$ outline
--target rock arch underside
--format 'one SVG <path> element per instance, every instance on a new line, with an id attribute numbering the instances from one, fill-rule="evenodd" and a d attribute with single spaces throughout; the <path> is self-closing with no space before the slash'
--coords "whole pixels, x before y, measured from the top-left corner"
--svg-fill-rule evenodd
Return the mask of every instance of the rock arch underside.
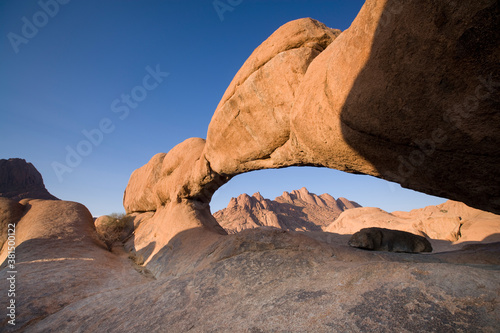
<path id="1" fill-rule="evenodd" d="M 270 228 L 258 228 L 227 235 L 211 214 L 209 203 L 214 192 L 234 176 L 254 170 L 295 166 L 318 166 L 379 177 L 419 191 L 457 200 L 490 214 L 454 201 L 428 209 L 425 222 L 439 232 L 449 224 L 475 218 L 484 237 L 490 229 L 500 230 L 500 194 L 500 0 L 455 1 L 418 0 L 367 0 L 350 27 L 342 32 L 306 17 L 282 25 L 249 56 L 226 90 L 209 125 L 206 139 L 190 137 L 166 153 L 159 153 L 131 175 L 123 200 L 131 233 L 123 236 L 116 247 L 104 242 L 89 211 L 80 203 L 47 199 L 41 176 L 36 191 L 29 189 L 0 198 L 0 281 L 9 281 L 7 224 L 16 225 L 16 326 L 9 327 L 3 311 L 0 326 L 14 332 L 210 332 L 471 332 L 497 332 L 500 324 L 500 231 L 486 243 L 485 238 L 462 245 L 435 238 L 431 246 L 445 244 L 446 250 L 420 254 L 367 251 L 347 246 L 350 235 L 339 231 L 364 224 L 359 219 L 366 211 L 385 223 L 390 214 L 370 207 L 350 209 L 329 232 L 301 232 Z M 415 215 L 413 211 L 390 217 L 400 221 Z M 0 297 L 0 308 L 7 309 L 7 297 Z"/>
<path id="2" fill-rule="evenodd" d="M 309 18 L 292 21 L 279 28 L 252 53 L 232 80 L 215 111 L 208 129 L 207 139 L 190 138 L 174 147 L 170 152 L 157 154 L 144 166 L 133 172 L 124 195 L 124 207 L 137 221 L 133 248 L 145 248 L 146 262 L 166 246 L 173 237 L 181 232 L 198 228 L 220 234 L 226 233 L 211 215 L 209 203 L 213 193 L 235 175 L 254 170 L 295 166 L 319 166 L 379 177 L 419 191 L 460 201 L 477 208 L 500 213 L 500 103 L 498 91 L 500 87 L 498 1 L 480 1 L 468 3 L 424 1 L 380 1 L 368 0 L 348 30 L 342 32 Z"/>

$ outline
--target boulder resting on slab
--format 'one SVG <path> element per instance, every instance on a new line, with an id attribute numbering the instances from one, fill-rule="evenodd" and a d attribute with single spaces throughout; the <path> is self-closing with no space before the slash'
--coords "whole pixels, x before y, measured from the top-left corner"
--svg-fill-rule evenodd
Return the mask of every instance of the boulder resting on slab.
<path id="1" fill-rule="evenodd" d="M 383 228 L 374 227 L 370 228 L 364 228 L 352 235 L 352 236 L 348 243 L 350 246 L 364 249 L 377 251 L 400 252 L 412 253 L 427 252 L 432 252 L 432 247 L 429 241 L 425 237 L 413 234 L 408 232 Z"/>

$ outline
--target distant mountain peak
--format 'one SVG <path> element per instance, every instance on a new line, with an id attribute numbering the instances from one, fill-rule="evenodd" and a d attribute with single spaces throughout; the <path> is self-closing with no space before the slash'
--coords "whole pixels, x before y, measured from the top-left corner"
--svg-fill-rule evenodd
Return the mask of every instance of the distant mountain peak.
<path id="1" fill-rule="evenodd" d="M 252 197 L 253 197 L 260 201 L 263 200 L 264 200 L 264 199 L 261 194 L 260 192 L 257 192 L 253 194 Z"/>
<path id="2" fill-rule="evenodd" d="M 321 231 L 334 221 L 344 210 L 360 207 L 357 203 L 344 198 L 337 199 L 326 193 L 319 195 L 309 192 L 305 186 L 298 190 L 294 190 L 290 192 L 284 191 L 282 195 L 272 200 L 264 198 L 259 191 L 250 196 L 245 193 L 241 194 L 236 198 L 232 198 L 226 208 L 214 213 L 214 217 L 217 219 L 221 226 L 231 233 L 237 232 L 245 229 L 263 226 L 273 226 L 288 230 L 298 230 Z"/>

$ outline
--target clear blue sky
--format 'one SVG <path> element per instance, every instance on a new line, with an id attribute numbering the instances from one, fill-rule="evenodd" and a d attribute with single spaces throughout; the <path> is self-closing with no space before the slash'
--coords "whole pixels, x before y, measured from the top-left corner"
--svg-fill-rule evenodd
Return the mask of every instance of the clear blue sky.
<path id="1" fill-rule="evenodd" d="M 94 216 L 123 211 L 122 196 L 131 172 L 146 163 L 157 152 L 167 152 L 178 143 L 190 137 L 206 137 L 207 128 L 214 110 L 233 76 L 253 50 L 282 24 L 298 18 L 312 17 L 333 28 L 346 30 L 361 7 L 364 1 L 281 1 L 217 0 L 218 12 L 212 0 L 203 1 L 59 0 L 24 1 L 0 0 L 0 7 L 0 136 L 0 158 L 19 157 L 33 163 L 42 174 L 48 191 L 62 199 L 80 202 L 87 206 Z M 344 196 L 365 206 L 377 206 L 386 210 L 407 210 L 445 201 L 404 189 L 397 185 L 366 176 L 356 176 L 332 170 L 312 168 L 291 168 L 283 170 L 265 170 L 237 176 L 213 196 L 212 212 L 225 207 L 232 196 L 259 191 L 266 197 L 272 199 L 282 193 L 305 186 L 312 192 L 319 194 L 327 192 L 335 197 Z M 70 151 L 80 149 L 81 160 L 73 158 L 67 164 L 68 146 Z M 90 134 L 95 144 L 81 144 L 86 139 L 84 131 Z M 121 95 L 132 95 L 140 102 L 123 100 Z M 54 163 L 68 167 L 55 172 Z M 99 137 L 93 129 L 98 129 L 104 134 Z M 150 75 L 155 71 L 156 80 Z"/>

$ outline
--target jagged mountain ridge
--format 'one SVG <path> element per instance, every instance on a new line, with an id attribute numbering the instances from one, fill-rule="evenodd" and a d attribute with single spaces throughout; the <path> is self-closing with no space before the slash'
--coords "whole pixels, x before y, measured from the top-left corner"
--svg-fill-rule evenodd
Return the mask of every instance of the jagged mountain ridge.
<path id="1" fill-rule="evenodd" d="M 235 233 L 244 230 L 264 226 L 269 226 L 289 230 L 322 231 L 329 225 L 345 210 L 354 208 L 361 207 L 358 203 L 354 202 L 342 197 L 337 199 L 326 193 L 319 195 L 310 192 L 304 187 L 299 190 L 295 190 L 290 192 L 285 192 L 274 200 L 266 199 L 258 192 L 250 196 L 247 194 L 241 194 L 236 198 L 232 198 L 227 207 L 213 214 L 221 226 L 229 233 Z"/>

